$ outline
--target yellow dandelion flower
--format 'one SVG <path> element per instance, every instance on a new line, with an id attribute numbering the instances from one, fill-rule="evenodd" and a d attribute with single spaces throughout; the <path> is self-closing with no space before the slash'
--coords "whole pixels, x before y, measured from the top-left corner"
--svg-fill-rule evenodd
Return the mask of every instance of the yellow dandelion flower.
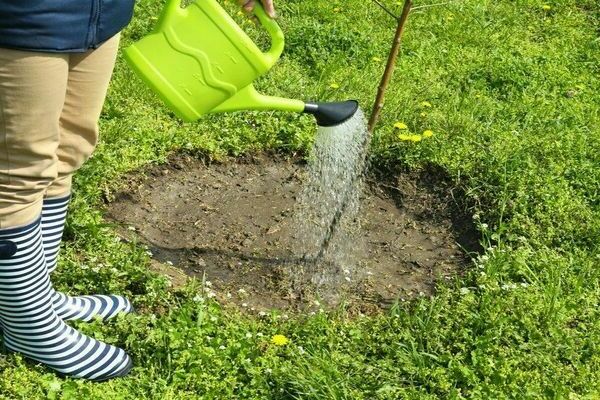
<path id="1" fill-rule="evenodd" d="M 428 116 L 429 115 L 425 112 L 421 112 L 423 113 L 420 113 L 420 117 L 424 118 Z"/>
<path id="2" fill-rule="evenodd" d="M 339 89 L 340 87 L 341 86 L 337 83 L 331 83 L 330 86 L 330 88 L 335 89 Z"/>
<path id="3" fill-rule="evenodd" d="M 371 59 L 375 62 L 380 62 L 383 60 L 379 57 L 374 57 Z"/>
<path id="4" fill-rule="evenodd" d="M 432 107 L 432 104 L 431 103 L 427 101 L 424 101 L 419 104 L 423 107 L 430 108 Z"/>
<path id="5" fill-rule="evenodd" d="M 280 334 L 276 335 L 274 335 L 271 340 L 271 343 L 277 346 L 284 346 L 288 344 L 289 343 L 289 339 L 285 336 Z"/>
<path id="6" fill-rule="evenodd" d="M 396 122 L 394 125 L 394 127 L 401 130 L 405 130 L 409 128 L 408 127 L 405 123 L 401 122 Z"/>
<path id="7" fill-rule="evenodd" d="M 409 140 L 415 143 L 418 142 L 420 142 L 422 139 L 423 138 L 419 135 L 410 135 L 410 139 Z"/>
<path id="8" fill-rule="evenodd" d="M 337 13 L 338 13 L 342 10 L 338 7 L 337 7 L 332 10 Z"/>
<path id="9" fill-rule="evenodd" d="M 429 138 L 433 136 L 433 131 L 431 130 L 427 130 L 423 132 L 422 136 L 425 138 Z"/>
<path id="10" fill-rule="evenodd" d="M 546 4 L 542 6 L 542 8 L 544 11 L 548 11 L 551 10 L 552 7 L 550 5 Z"/>
<path id="11" fill-rule="evenodd" d="M 397 136 L 399 140 L 404 141 L 410 141 L 412 135 L 404 134 L 400 134 Z"/>

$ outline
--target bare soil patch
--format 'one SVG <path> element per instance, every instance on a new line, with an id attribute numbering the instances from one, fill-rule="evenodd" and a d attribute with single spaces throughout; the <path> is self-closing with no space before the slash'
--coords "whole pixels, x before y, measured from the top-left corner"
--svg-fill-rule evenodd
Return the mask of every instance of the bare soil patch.
<path id="1" fill-rule="evenodd" d="M 305 167 L 302 161 L 261 155 L 215 163 L 185 155 L 177 155 L 168 164 L 151 168 L 129 177 L 123 189 L 108 206 L 108 217 L 122 225 L 121 233 L 127 238 L 133 236 L 150 247 L 155 268 L 182 283 L 181 275 L 208 279 L 220 300 L 254 312 L 276 309 L 308 310 L 336 306 L 343 302 L 359 312 L 372 312 L 388 306 L 395 301 L 433 294 L 437 281 L 459 275 L 469 261 L 465 251 L 477 251 L 478 239 L 470 217 L 457 211 L 456 194 L 452 194 L 442 171 L 429 170 L 416 173 L 370 177 L 364 191 L 360 215 L 361 233 L 356 239 L 356 248 L 360 250 L 359 266 L 350 272 L 343 266 L 329 265 L 323 273 L 329 275 L 328 284 L 315 285 L 316 280 L 306 276 L 299 288 L 294 276 L 299 260 L 291 251 L 294 235 L 293 216 L 296 199 L 301 190 Z"/>

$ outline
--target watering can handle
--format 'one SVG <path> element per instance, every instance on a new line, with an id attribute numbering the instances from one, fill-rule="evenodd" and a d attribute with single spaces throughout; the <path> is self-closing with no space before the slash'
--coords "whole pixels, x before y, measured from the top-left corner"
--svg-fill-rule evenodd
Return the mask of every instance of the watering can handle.
<path id="1" fill-rule="evenodd" d="M 267 52 L 263 54 L 266 63 L 271 67 L 277 62 L 284 50 L 285 42 L 284 34 L 277 22 L 266 14 L 266 12 L 260 2 L 257 3 L 253 12 L 265 29 L 270 35 L 272 39 L 271 48 Z"/>

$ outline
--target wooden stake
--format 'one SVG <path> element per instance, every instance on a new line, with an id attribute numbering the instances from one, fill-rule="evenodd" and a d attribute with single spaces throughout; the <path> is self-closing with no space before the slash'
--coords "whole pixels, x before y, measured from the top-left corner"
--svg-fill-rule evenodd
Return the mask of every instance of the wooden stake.
<path id="1" fill-rule="evenodd" d="M 400 50 L 402 37 L 405 25 L 412 6 L 412 0 L 405 0 L 402 13 L 398 20 L 398 24 L 392 47 L 388 59 L 386 68 L 378 89 L 376 100 L 372 112 L 369 122 L 369 132 L 372 134 L 379 120 L 381 112 L 384 106 L 385 95 L 396 66 L 396 61 Z"/>

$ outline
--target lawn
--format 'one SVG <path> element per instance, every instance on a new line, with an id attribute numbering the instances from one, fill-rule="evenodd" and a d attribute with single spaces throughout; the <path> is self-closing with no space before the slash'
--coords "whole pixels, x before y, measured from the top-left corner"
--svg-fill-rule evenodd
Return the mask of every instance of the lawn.
<path id="1" fill-rule="evenodd" d="M 108 323 L 77 324 L 88 335 L 125 347 L 137 363 L 129 378 L 98 384 L 58 378 L 50 370 L 14 355 L 0 353 L 0 397 L 10 399 L 58 398 L 73 399 L 521 399 L 600 399 L 600 30 L 600 4 L 595 0 L 465 0 L 414 11 L 409 20 L 396 75 L 371 150 L 372 164 L 396 173 L 435 166 L 445 171 L 478 226 L 485 253 L 475 257 L 465 275 L 441 286 L 435 296 L 399 304 L 379 316 L 355 317 L 341 310 L 308 316 L 286 316 L 278 312 L 259 319 L 224 309 L 210 300 L 200 301 L 201 282 L 192 282 L 181 290 L 172 290 L 165 278 L 148 271 L 149 257 L 142 245 L 120 241 L 114 227 L 103 218 L 104 205 L 125 183 L 122 176 L 144 166 L 164 162 L 176 151 L 216 159 L 269 149 L 282 155 L 307 154 L 315 129 L 311 118 L 276 112 L 215 115 L 194 124 L 183 124 L 167 111 L 119 59 L 101 122 L 102 140 L 97 152 L 78 175 L 60 266 L 53 276 L 57 288 L 73 294 L 110 291 L 129 295 L 140 313 Z M 394 22 L 369 1 L 279 0 L 280 21 L 288 41 L 283 60 L 258 85 L 263 92 L 295 98 L 326 100 L 356 98 L 370 109 L 393 34 Z M 139 0 L 134 21 L 124 33 L 123 47 L 150 31 L 162 5 L 158 0 Z M 402 121 L 415 135 L 431 129 L 434 136 L 416 143 L 402 140 L 394 124 Z M 284 334 L 291 342 L 284 347 L 269 343 L 274 334 Z"/>

